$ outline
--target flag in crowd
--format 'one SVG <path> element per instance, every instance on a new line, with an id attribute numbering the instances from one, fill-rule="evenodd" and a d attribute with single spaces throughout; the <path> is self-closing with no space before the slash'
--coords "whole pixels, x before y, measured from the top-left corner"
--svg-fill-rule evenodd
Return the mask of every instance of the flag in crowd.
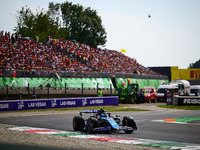
<path id="1" fill-rule="evenodd" d="M 125 49 L 121 49 L 121 52 L 126 53 L 126 50 Z"/>

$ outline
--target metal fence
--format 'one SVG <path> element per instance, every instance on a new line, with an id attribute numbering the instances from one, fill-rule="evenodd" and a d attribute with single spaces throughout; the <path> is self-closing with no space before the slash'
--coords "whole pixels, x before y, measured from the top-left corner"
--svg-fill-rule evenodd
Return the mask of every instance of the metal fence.
<path id="1" fill-rule="evenodd" d="M 129 78 L 146 79 L 155 79 L 168 80 L 168 78 L 167 76 L 157 75 L 142 75 L 131 73 L 133 74 L 123 73 L 115 73 L 97 72 L 86 72 L 78 71 L 74 72 L 64 71 L 50 71 L 46 70 L 34 71 L 30 71 L 20 70 L 15 72 L 16 73 L 16 77 L 21 77 L 38 78 L 45 77 L 50 78 L 58 76 L 62 78 L 114 78 L 112 77 L 121 78 Z M 14 75 L 14 71 L 12 71 L 4 70 L 0 69 L 0 77 L 13 77 Z"/>
<path id="2" fill-rule="evenodd" d="M 99 91 L 99 90 L 103 91 L 103 95 L 108 96 L 112 96 L 114 93 L 114 89 L 112 86 L 112 84 L 109 85 L 109 88 L 100 88 L 99 84 L 98 82 L 94 88 L 85 88 L 85 83 L 81 83 L 81 87 L 68 88 L 67 83 L 65 83 L 65 87 L 63 88 L 61 88 L 51 87 L 49 83 L 48 82 L 48 86 L 44 87 L 30 87 L 29 83 L 27 87 L 9 87 L 8 85 L 5 87 L 0 87 L 0 100 L 15 100 L 19 99 L 19 94 L 21 94 L 23 95 L 23 99 L 32 99 L 32 94 L 33 92 L 36 93 L 37 97 L 36 99 L 47 98 L 62 98 L 67 97 L 65 98 L 76 97 L 98 97 Z"/>

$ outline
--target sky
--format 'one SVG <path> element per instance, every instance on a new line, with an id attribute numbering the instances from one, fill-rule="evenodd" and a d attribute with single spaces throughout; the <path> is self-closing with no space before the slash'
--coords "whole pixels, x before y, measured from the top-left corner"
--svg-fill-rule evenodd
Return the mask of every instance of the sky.
<path id="1" fill-rule="evenodd" d="M 200 0 L 122 0 L 68 0 L 68 2 L 81 5 L 86 8 L 89 7 L 94 10 L 96 10 L 99 16 L 101 16 L 103 26 L 104 26 L 107 33 L 107 41 L 104 48 L 120 51 L 125 48 L 126 52 L 125 55 L 135 59 L 142 65 L 146 67 L 154 67 L 177 66 L 181 69 L 187 69 L 190 63 L 194 63 L 200 59 Z M 17 25 L 16 14 L 22 7 L 27 5 L 34 12 L 38 7 L 46 9 L 47 11 L 49 2 L 62 3 L 66 0 L 0 0 L 0 30 L 9 31 L 14 34 L 13 28 Z"/>

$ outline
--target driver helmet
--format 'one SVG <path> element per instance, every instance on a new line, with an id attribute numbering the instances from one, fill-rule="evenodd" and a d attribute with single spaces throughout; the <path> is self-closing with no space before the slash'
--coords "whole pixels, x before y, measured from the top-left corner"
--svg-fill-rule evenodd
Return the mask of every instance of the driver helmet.
<path id="1" fill-rule="evenodd" d="M 101 114 L 102 117 L 106 117 L 106 114 L 104 113 Z"/>

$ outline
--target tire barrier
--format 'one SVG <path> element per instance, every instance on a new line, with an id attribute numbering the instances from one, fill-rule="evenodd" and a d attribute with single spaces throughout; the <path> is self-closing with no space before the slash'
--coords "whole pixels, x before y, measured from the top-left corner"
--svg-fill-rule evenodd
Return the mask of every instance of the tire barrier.
<path id="1" fill-rule="evenodd" d="M 119 105 L 119 100 L 117 96 L 111 96 L 109 97 L 93 97 L 75 98 L 70 98 L 52 99 L 46 99 L 28 100 L 23 100 L 5 101 L 0 101 L 0 111 L 11 111 L 22 110 L 41 109 L 59 108 L 74 107 L 96 106 L 115 105 Z"/>

